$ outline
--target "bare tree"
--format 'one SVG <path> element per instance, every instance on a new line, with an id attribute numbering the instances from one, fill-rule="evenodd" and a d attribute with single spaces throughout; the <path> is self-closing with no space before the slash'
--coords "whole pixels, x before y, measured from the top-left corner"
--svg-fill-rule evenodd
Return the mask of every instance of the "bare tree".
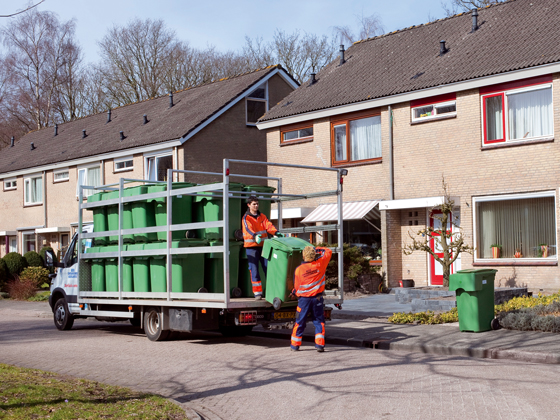
<path id="1" fill-rule="evenodd" d="M 403 245 L 403 254 L 409 255 L 416 251 L 421 251 L 429 253 L 443 267 L 443 286 L 448 288 L 451 267 L 461 253 L 464 252 L 472 254 L 476 249 L 465 243 L 465 240 L 462 229 L 457 223 L 453 215 L 454 203 L 449 194 L 447 184 L 442 176 L 442 187 L 444 199 L 442 205 L 432 208 L 432 217 L 440 222 L 440 228 L 427 227 L 418 231 L 414 236 L 410 231 L 409 233 L 412 243 Z M 442 258 L 429 244 L 432 240 L 437 244 L 433 248 L 440 250 L 439 254 L 443 254 Z"/>
<path id="2" fill-rule="evenodd" d="M 26 9 L 16 12 L 6 15 L 0 15 L 0 18 L 6 18 L 11 17 L 24 13 L 29 10 L 36 7 L 45 1 L 46 0 L 40 0 L 38 3 L 30 5 Z"/>
<path id="3" fill-rule="evenodd" d="M 458 13 L 467 11 L 471 10 L 475 8 L 480 8 L 488 6 L 494 4 L 500 3 L 507 0 L 449 0 L 445 1 L 442 1 L 441 5 L 447 17 L 452 16 Z"/>
<path id="4" fill-rule="evenodd" d="M 334 31 L 335 37 L 338 38 L 340 44 L 348 46 L 357 41 L 369 38 L 383 34 L 385 30 L 381 19 L 376 13 L 369 16 L 365 16 L 362 14 L 356 16 L 358 35 L 355 35 L 354 30 L 348 26 L 335 26 Z"/>

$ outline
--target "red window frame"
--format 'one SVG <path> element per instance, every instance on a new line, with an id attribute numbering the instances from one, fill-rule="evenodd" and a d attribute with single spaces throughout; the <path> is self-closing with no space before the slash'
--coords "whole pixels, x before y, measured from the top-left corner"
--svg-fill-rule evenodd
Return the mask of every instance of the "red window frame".
<path id="1" fill-rule="evenodd" d="M 500 93 L 484 95 L 482 98 L 483 104 L 483 120 L 484 140 L 484 144 L 502 143 L 506 141 L 505 113 L 506 112 L 505 105 L 505 92 L 500 92 Z M 486 99 L 493 97 L 498 97 L 496 96 L 501 96 L 502 106 L 502 138 L 500 139 L 488 140 L 487 121 L 486 103 Z"/>
<path id="2" fill-rule="evenodd" d="M 350 121 L 380 116 L 380 112 L 373 113 L 358 113 L 349 115 L 344 118 L 340 117 L 336 117 L 336 119 L 331 119 L 331 162 L 332 166 L 338 166 L 350 163 L 358 163 L 377 162 L 382 160 L 382 156 L 374 158 L 358 160 L 351 160 L 350 135 Z M 334 127 L 342 124 L 346 124 L 346 152 L 347 160 L 335 160 L 335 138 Z"/>

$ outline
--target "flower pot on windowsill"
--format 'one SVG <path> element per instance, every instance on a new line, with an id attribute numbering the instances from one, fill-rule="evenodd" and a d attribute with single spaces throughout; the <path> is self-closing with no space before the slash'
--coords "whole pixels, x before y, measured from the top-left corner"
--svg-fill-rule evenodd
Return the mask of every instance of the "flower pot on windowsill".
<path id="1" fill-rule="evenodd" d="M 493 246 L 491 247 L 492 251 L 492 257 L 495 258 L 500 258 L 500 255 L 501 247 L 497 246 Z"/>
<path id="2" fill-rule="evenodd" d="M 548 256 L 548 245 L 544 244 L 540 244 L 541 253 L 543 258 L 547 258 Z"/>
<path id="3" fill-rule="evenodd" d="M 514 258 L 522 258 L 522 254 L 520 250 L 516 250 L 516 252 L 514 254 Z"/>

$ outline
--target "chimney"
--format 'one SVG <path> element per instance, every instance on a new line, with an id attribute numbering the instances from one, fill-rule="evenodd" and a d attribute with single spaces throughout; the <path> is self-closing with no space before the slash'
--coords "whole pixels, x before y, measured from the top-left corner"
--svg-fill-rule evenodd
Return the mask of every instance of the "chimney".
<path id="1" fill-rule="evenodd" d="M 148 122 L 147 114 L 144 114 L 143 116 L 143 120 L 144 120 L 143 124 L 147 124 Z"/>
<path id="2" fill-rule="evenodd" d="M 173 107 L 174 103 L 173 105 L 173 95 L 172 91 L 169 91 L 169 108 Z"/>
<path id="3" fill-rule="evenodd" d="M 125 139 L 124 132 L 122 131 L 120 131 L 120 141 L 124 140 Z"/>
<path id="4" fill-rule="evenodd" d="M 478 28 L 478 13 L 476 8 L 472 9 L 472 29 L 471 33 L 476 31 Z"/>
<path id="5" fill-rule="evenodd" d="M 312 72 L 314 73 L 309 74 L 311 75 L 311 77 L 309 85 L 310 86 L 316 83 L 317 82 L 316 77 L 316 73 Z"/>
<path id="6" fill-rule="evenodd" d="M 82 139 L 86 138 L 87 136 L 85 128 L 83 131 L 82 129 Z"/>
<path id="7" fill-rule="evenodd" d="M 445 40 L 441 40 L 440 43 L 440 54 L 438 55 L 442 56 L 448 51 L 445 44 L 446 42 Z"/>
<path id="8" fill-rule="evenodd" d="M 14 138 L 12 135 L 11 140 L 11 142 L 10 147 L 14 147 Z"/>
<path id="9" fill-rule="evenodd" d="M 57 136 L 58 134 L 58 124 L 55 124 L 54 129 L 54 136 Z"/>
<path id="10" fill-rule="evenodd" d="M 345 62 L 345 52 L 344 45 L 340 45 L 340 64 L 338 65 L 343 65 Z"/>
<path id="11" fill-rule="evenodd" d="M 111 114 L 112 112 L 110 108 L 109 107 L 107 114 L 107 120 L 106 124 L 107 123 L 111 122 Z"/>
<path id="12" fill-rule="evenodd" d="M 34 144 L 35 143 L 31 142 L 31 146 L 30 150 L 34 150 L 35 148 Z"/>

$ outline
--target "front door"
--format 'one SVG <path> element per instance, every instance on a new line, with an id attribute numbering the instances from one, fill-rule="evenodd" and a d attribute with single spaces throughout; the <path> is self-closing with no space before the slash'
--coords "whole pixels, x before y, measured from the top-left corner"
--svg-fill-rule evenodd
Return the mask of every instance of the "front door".
<path id="1" fill-rule="evenodd" d="M 435 259 L 430 253 L 429 256 L 430 282 L 431 286 L 443 286 L 443 268 L 441 264 L 435 260 Z M 439 234 L 433 233 L 430 242 L 430 247 L 439 258 L 443 259 L 443 251 L 438 241 L 433 238 L 441 236 Z M 430 215 L 429 220 L 430 226 L 435 230 L 441 230 L 441 220 L 434 216 L 442 215 L 440 210 L 433 210 Z M 448 231 L 452 229 L 451 221 L 449 219 L 447 227 Z M 451 273 L 455 272 L 453 265 L 451 268 Z"/>

